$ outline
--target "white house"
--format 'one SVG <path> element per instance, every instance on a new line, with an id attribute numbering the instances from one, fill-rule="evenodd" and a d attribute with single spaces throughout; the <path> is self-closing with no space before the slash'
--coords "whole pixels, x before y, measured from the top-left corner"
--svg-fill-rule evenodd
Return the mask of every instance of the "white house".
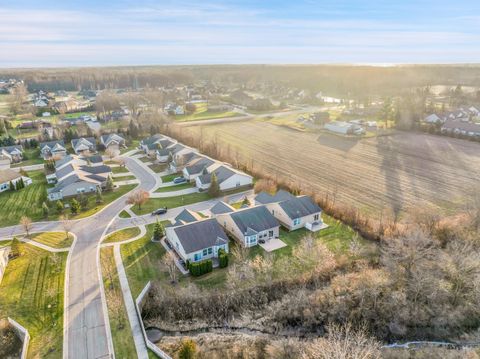
<path id="1" fill-rule="evenodd" d="M 205 190 L 209 188 L 211 184 L 212 175 L 215 174 L 218 183 L 221 191 L 226 191 L 241 187 L 245 187 L 249 186 L 253 184 L 253 180 L 252 176 L 246 174 L 225 165 L 220 165 L 214 169 L 209 173 L 200 175 L 195 178 L 196 187 L 201 190 Z"/>
<path id="2" fill-rule="evenodd" d="M 279 237 L 279 232 L 280 224 L 276 218 L 271 214 L 265 206 L 257 206 L 253 207 L 245 208 L 234 212 L 216 215 L 216 219 L 221 226 L 241 244 L 247 247 L 251 247 L 257 245 L 259 240 L 267 240 Z"/>
<path id="3" fill-rule="evenodd" d="M 215 219 L 205 219 L 175 226 L 170 226 L 165 228 L 166 236 L 175 251 L 184 261 L 195 262 L 207 259 L 218 257 L 218 253 L 221 248 L 228 253 L 228 238 L 224 230 Z"/>
<path id="4" fill-rule="evenodd" d="M 122 137 L 116 134 L 106 134 L 108 135 L 103 135 L 99 138 L 101 143 L 105 148 L 106 149 L 114 151 L 119 151 L 120 147 L 124 147 L 125 145 L 125 139 Z"/>
<path id="5" fill-rule="evenodd" d="M 41 157 L 45 160 L 53 158 L 54 159 L 58 159 L 63 158 L 65 157 L 67 153 L 64 142 L 63 140 L 56 140 L 58 141 L 53 141 L 43 142 L 39 145 Z"/>
<path id="6" fill-rule="evenodd" d="M 12 146 L 8 146 L 0 147 L 0 160 L 8 160 L 8 164 L 14 163 L 21 162 L 23 158 L 23 147 L 20 145 L 14 145 Z"/>
<path id="7" fill-rule="evenodd" d="M 183 177 L 190 181 L 195 181 L 196 178 L 201 175 L 206 171 L 208 174 L 209 168 L 217 163 L 215 161 L 205 156 L 199 155 L 198 157 L 192 160 L 184 167 L 182 171 L 183 173 Z"/>
<path id="8" fill-rule="evenodd" d="M 28 177 L 22 176 L 20 173 L 10 169 L 2 169 L 4 170 L 0 170 L 0 192 L 2 192 L 6 191 L 10 189 L 10 183 L 11 183 L 16 186 L 19 181 L 23 180 L 25 186 L 32 184 L 32 180 Z"/>
<path id="9" fill-rule="evenodd" d="M 364 133 L 365 131 L 362 127 L 356 124 L 349 123 L 341 121 L 331 121 L 333 122 L 326 123 L 324 126 L 325 129 L 335 133 L 344 134 L 351 134 L 360 135 Z"/>
<path id="10" fill-rule="evenodd" d="M 10 247 L 6 246 L 8 247 L 1 247 L 0 250 L 0 284 L 2 280 L 4 274 L 9 260 L 10 248 Z"/>

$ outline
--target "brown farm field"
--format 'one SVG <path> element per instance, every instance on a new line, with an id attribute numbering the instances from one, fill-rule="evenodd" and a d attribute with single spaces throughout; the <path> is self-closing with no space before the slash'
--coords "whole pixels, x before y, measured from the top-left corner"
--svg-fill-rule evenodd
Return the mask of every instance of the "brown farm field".
<path id="1" fill-rule="evenodd" d="M 322 194 L 327 192 L 334 195 L 336 201 L 356 207 L 365 213 L 377 218 L 387 211 L 404 219 L 406 213 L 418 208 L 432 209 L 443 215 L 452 215 L 465 208 L 467 200 L 478 185 L 480 176 L 480 144 L 463 140 L 417 133 L 397 132 L 391 135 L 364 139 L 351 139 L 333 135 L 308 132 L 301 132 L 259 121 L 234 122 L 207 126 L 194 127 L 182 129 L 197 134 L 200 130 L 205 141 L 215 137 L 223 151 L 227 151 L 244 163 L 248 163 L 274 177 L 285 178 L 302 188 L 309 188 Z"/>

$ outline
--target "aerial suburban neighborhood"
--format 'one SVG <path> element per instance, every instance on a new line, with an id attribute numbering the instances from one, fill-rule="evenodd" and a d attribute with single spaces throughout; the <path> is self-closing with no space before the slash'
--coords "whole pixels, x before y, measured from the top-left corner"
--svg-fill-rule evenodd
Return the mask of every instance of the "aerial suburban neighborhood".
<path id="1" fill-rule="evenodd" d="M 0 359 L 380 359 L 480 358 L 480 107 L 479 22 L 480 2 L 362 1 L 323 2 L 301 1 L 89 1 L 39 2 L 21 0 L 0 2 Z"/>

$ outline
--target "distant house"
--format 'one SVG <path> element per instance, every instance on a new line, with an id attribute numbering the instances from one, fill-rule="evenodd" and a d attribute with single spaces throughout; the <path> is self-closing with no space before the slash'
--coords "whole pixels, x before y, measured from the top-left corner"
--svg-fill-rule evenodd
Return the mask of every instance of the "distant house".
<path id="1" fill-rule="evenodd" d="M 96 151 L 96 141 L 94 137 L 90 137 L 84 138 L 83 137 L 78 139 L 74 139 L 71 141 L 72 147 L 73 149 L 76 154 L 82 154 L 95 153 Z"/>
<path id="2" fill-rule="evenodd" d="M 10 184 L 11 182 L 14 186 L 21 180 L 23 180 L 25 186 L 32 184 L 32 180 L 28 177 L 22 176 L 20 173 L 10 169 L 2 169 L 4 170 L 0 170 L 0 192 L 2 192 L 6 191 L 10 189 Z"/>
<path id="3" fill-rule="evenodd" d="M 480 124 L 469 122 L 465 122 L 461 120 L 448 120 L 442 125 L 441 129 L 442 133 L 461 135 L 472 137 L 476 137 L 480 136 Z"/>
<path id="4" fill-rule="evenodd" d="M 185 165 L 190 161 L 197 157 L 198 157 L 197 151 L 195 149 L 185 146 L 181 144 L 177 143 L 177 144 L 173 145 L 168 148 L 172 156 L 172 160 L 169 165 L 171 171 L 176 172 L 182 171 Z"/>
<path id="5" fill-rule="evenodd" d="M 435 124 L 443 122 L 443 118 L 434 113 L 429 115 L 424 118 L 424 122 L 429 123 Z"/>
<path id="6" fill-rule="evenodd" d="M 360 125 L 356 124 L 349 123 L 341 121 L 331 121 L 333 122 L 326 123 L 324 126 L 325 129 L 332 132 L 346 135 L 347 134 L 351 134 L 360 135 L 364 133 L 365 131 Z"/>
<path id="7" fill-rule="evenodd" d="M 221 248 L 228 253 L 229 249 L 228 244 L 228 236 L 218 222 L 214 219 L 207 219 L 194 221 L 176 226 L 165 227 L 166 236 L 175 251 L 184 261 L 195 262 L 207 259 L 218 257 L 218 253 Z"/>
<path id="8" fill-rule="evenodd" d="M 11 247 L 8 246 L 0 248 L 0 284 L 2 280 L 4 274 L 9 260 L 10 248 Z"/>
<path id="9" fill-rule="evenodd" d="M 234 208 L 228 204 L 222 201 L 218 201 L 214 206 L 210 208 L 209 213 L 212 218 L 217 216 L 218 215 L 224 214 L 231 213 L 235 211 L 235 208 Z"/>
<path id="10" fill-rule="evenodd" d="M 118 151 L 120 150 L 120 147 L 124 147 L 125 145 L 125 139 L 122 137 L 116 134 L 109 134 L 107 135 L 102 135 L 100 138 L 100 143 L 104 145 L 105 149 L 113 150 Z"/>
<path id="11" fill-rule="evenodd" d="M 155 156 L 158 149 L 164 149 L 168 147 L 174 143 L 168 139 L 164 136 L 160 134 L 157 134 L 150 137 L 143 139 L 140 143 L 140 147 L 144 152 L 146 154 L 150 156 Z"/>
<path id="12" fill-rule="evenodd" d="M 57 141 L 53 141 L 41 142 L 39 146 L 40 150 L 40 155 L 44 160 L 51 159 L 59 159 L 65 157 L 67 153 L 64 142 L 63 140 L 55 140 Z"/>
<path id="13" fill-rule="evenodd" d="M 276 200 L 268 201 L 265 204 L 268 209 L 277 220 L 286 228 L 290 231 L 301 228 L 305 228 L 311 231 L 317 231 L 326 227 L 325 226 L 321 217 L 321 208 L 308 196 L 293 196 L 287 199 L 276 201 L 280 198 L 278 196 Z M 264 201 L 265 196 L 261 192 L 255 200 L 256 203 Z M 271 196 L 273 200 L 276 196 Z M 266 196 L 270 196 L 268 193 Z"/>
<path id="14" fill-rule="evenodd" d="M 0 147 L 0 160 L 8 160 L 10 165 L 11 162 L 12 163 L 17 163 L 22 161 L 23 157 L 23 147 L 20 145 L 15 145 L 11 146 L 8 146 Z"/>
<path id="15" fill-rule="evenodd" d="M 178 105 L 171 103 L 169 104 L 167 104 L 164 108 L 164 112 L 169 115 L 183 115 L 185 114 L 185 110 L 183 106 Z"/>
<path id="16" fill-rule="evenodd" d="M 38 99 L 34 101 L 34 106 L 37 107 L 47 107 L 49 103 L 48 100 L 44 99 Z"/>
<path id="17" fill-rule="evenodd" d="M 214 169 L 209 173 L 204 174 L 200 175 L 195 179 L 196 187 L 201 190 L 205 190 L 209 188 L 211 184 L 212 175 L 215 174 L 218 183 L 221 191 L 226 191 L 240 187 L 244 187 L 252 185 L 253 181 L 252 176 L 243 173 L 225 165 L 220 165 Z"/>
<path id="18" fill-rule="evenodd" d="M 87 159 L 83 159 L 76 156 L 68 156 L 55 162 L 55 173 L 47 176 L 47 183 L 56 183 L 55 187 L 47 189 L 47 196 L 50 201 L 58 200 L 69 197 L 75 196 L 82 193 L 95 193 L 99 187 L 104 188 L 108 179 L 111 175 L 111 168 L 103 164 L 100 156 L 93 156 Z"/>
<path id="19" fill-rule="evenodd" d="M 266 240 L 274 238 L 278 238 L 279 234 L 280 223 L 278 221 L 269 211 L 266 206 L 256 206 L 248 208 L 242 209 L 235 212 L 217 215 L 216 219 L 221 226 L 235 238 L 238 242 L 246 247 L 249 247 L 257 245 L 259 240 L 263 239 Z"/>

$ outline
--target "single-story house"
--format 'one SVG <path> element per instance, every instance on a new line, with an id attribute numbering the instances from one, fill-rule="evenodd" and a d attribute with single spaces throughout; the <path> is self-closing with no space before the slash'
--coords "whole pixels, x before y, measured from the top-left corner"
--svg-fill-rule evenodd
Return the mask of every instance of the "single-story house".
<path id="1" fill-rule="evenodd" d="M 278 221 L 269 211 L 266 206 L 257 206 L 237 210 L 239 211 L 223 214 L 216 215 L 217 222 L 238 241 L 244 246 L 249 247 L 257 245 L 259 240 L 262 239 L 266 240 L 274 238 L 278 238 L 279 234 L 280 223 Z"/>
<path id="2" fill-rule="evenodd" d="M 11 145 L 13 146 L 8 146 L 0 147 L 0 159 L 8 159 L 9 163 L 14 163 L 21 162 L 23 158 L 23 147 L 20 145 Z"/>
<path id="3" fill-rule="evenodd" d="M 109 150 L 119 151 L 120 147 L 124 147 L 125 145 L 125 139 L 122 137 L 116 134 L 109 134 L 107 135 L 102 135 L 100 138 L 100 142 L 104 145 L 105 149 L 111 149 Z"/>
<path id="4" fill-rule="evenodd" d="M 41 142 L 39 146 L 40 150 L 40 154 L 43 159 L 45 160 L 53 158 L 54 159 L 58 159 L 63 158 L 66 156 L 67 152 L 65 146 L 65 144 L 63 140 L 59 140 L 55 141 Z"/>
<path id="5" fill-rule="evenodd" d="M 438 123 L 443 122 L 443 118 L 434 113 L 429 115 L 424 118 L 424 122 L 429 123 L 435 124 Z"/>
<path id="6" fill-rule="evenodd" d="M 160 141 L 165 139 L 165 136 L 164 136 L 160 134 L 156 134 L 144 139 L 140 142 L 140 147 L 147 155 L 151 156 L 155 155 L 157 149 L 159 149 L 163 147 L 160 145 Z"/>
<path id="7" fill-rule="evenodd" d="M 76 154 L 80 154 L 95 153 L 96 151 L 96 141 L 94 137 L 92 137 L 82 138 L 84 137 L 76 139 L 72 139 L 71 143 L 73 149 Z"/>
<path id="8" fill-rule="evenodd" d="M 190 181 L 194 181 L 195 179 L 206 171 L 208 172 L 209 167 L 215 164 L 215 161 L 207 157 L 204 156 L 200 156 L 190 161 L 182 170 L 183 174 L 183 177 Z"/>
<path id="9" fill-rule="evenodd" d="M 341 121 L 331 121 L 333 122 L 326 123 L 324 126 L 325 129 L 335 133 L 344 134 L 352 134 L 359 135 L 364 133 L 365 131 L 360 125 L 356 124 L 349 123 Z"/>
<path id="10" fill-rule="evenodd" d="M 476 136 L 480 136 L 480 124 L 468 122 L 466 122 L 459 120 L 448 120 L 442 125 L 441 130 L 443 133 L 458 134 L 464 135 L 472 137 Z"/>
<path id="11" fill-rule="evenodd" d="M 289 192 L 284 190 L 279 190 L 273 195 L 272 195 L 264 191 L 258 193 L 256 197 L 255 195 L 254 201 L 255 205 L 266 205 L 272 203 L 276 203 L 288 200 L 289 200 L 296 197 Z"/>
<path id="12" fill-rule="evenodd" d="M 4 170 L 0 170 L 0 192 L 2 192 L 6 191 L 10 189 L 10 183 L 14 184 L 15 185 L 21 180 L 23 180 L 25 186 L 32 184 L 32 180 L 28 177 L 22 176 L 19 172 L 9 169 L 2 169 Z"/>
<path id="13" fill-rule="evenodd" d="M 210 173 L 204 174 L 197 176 L 195 180 L 197 189 L 198 188 L 201 190 L 205 190 L 210 187 L 211 183 L 212 174 L 215 174 L 218 183 L 221 191 L 226 191 L 240 187 L 248 186 L 252 184 L 253 180 L 252 176 L 248 175 L 244 173 L 233 169 L 225 165 L 221 165 L 216 168 Z"/>
<path id="14" fill-rule="evenodd" d="M 0 284 L 2 280 L 4 274 L 9 260 L 10 248 L 11 247 L 8 246 L 0 248 Z"/>
<path id="15" fill-rule="evenodd" d="M 223 229 L 215 219 L 206 219 L 176 226 L 165 227 L 166 237 L 176 252 L 184 261 L 195 262 L 207 259 L 218 257 L 218 251 L 221 249 L 228 253 L 228 239 L 227 235 Z"/>
<path id="16" fill-rule="evenodd" d="M 235 208 L 234 208 L 230 205 L 222 201 L 218 201 L 214 206 L 210 208 L 209 213 L 210 211 L 210 217 L 214 218 L 218 215 L 230 213 L 235 212 Z"/>
<path id="17" fill-rule="evenodd" d="M 170 152 L 172 157 L 172 161 L 169 165 L 171 171 L 175 172 L 182 171 L 185 165 L 196 157 L 198 156 L 197 151 L 191 148 L 178 143 L 169 147 Z"/>
<path id="18" fill-rule="evenodd" d="M 173 218 L 172 222 L 172 226 L 176 226 L 184 224 L 190 223 L 201 220 L 203 218 L 195 212 L 187 209 L 183 209 L 177 216 Z"/>

